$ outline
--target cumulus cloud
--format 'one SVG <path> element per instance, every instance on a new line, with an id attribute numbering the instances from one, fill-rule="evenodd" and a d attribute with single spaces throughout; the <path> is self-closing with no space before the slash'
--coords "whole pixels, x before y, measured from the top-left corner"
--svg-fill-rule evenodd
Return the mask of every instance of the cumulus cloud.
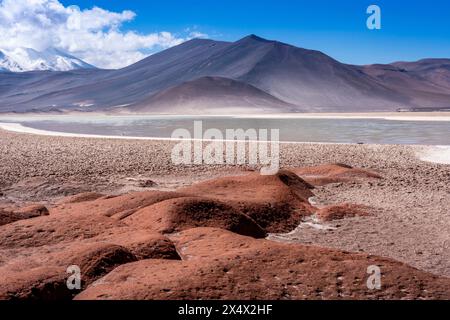
<path id="1" fill-rule="evenodd" d="M 122 31 L 123 24 L 134 19 L 137 14 L 128 10 L 121 12 L 113 12 L 96 7 L 83 10 L 76 6 L 70 6 L 66 7 L 57 0 L 1 0 L 0 5 L 0 49 L 11 50 L 20 47 L 30 48 L 40 51 L 50 48 L 56 48 L 67 52 L 93 65 L 104 68 L 119 68 L 133 63 L 146 57 L 149 52 L 174 46 L 190 38 L 197 37 L 205 37 L 206 35 L 197 31 L 193 31 L 181 36 L 177 36 L 169 32 L 162 31 L 157 33 L 143 34 L 133 31 Z"/>

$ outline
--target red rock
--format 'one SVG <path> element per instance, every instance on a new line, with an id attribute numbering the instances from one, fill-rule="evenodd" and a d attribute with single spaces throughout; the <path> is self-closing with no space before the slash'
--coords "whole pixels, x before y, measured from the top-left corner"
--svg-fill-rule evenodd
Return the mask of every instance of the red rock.
<path id="1" fill-rule="evenodd" d="M 203 226 L 217 227 L 229 230 L 244 235 L 252 236 L 256 238 L 261 238 L 266 236 L 266 232 L 251 218 L 233 208 L 233 207 L 219 201 L 206 198 L 188 197 L 179 198 L 166 200 L 140 210 L 126 218 L 123 221 L 132 226 L 151 229 L 154 232 L 171 233 L 196 227 Z"/>
<path id="2" fill-rule="evenodd" d="M 25 255 L 9 259 L 8 264 L 0 265 L 0 273 L 3 279 L 0 285 L 0 299 L 16 299 L 29 300 L 38 299 L 42 300 L 65 299 L 71 299 L 78 291 L 67 290 L 66 282 L 69 275 L 65 272 L 69 266 L 76 265 L 80 267 L 82 278 L 82 288 L 84 288 L 95 280 L 108 273 L 118 266 L 122 264 L 143 259 L 155 258 L 162 259 L 180 259 L 173 244 L 170 240 L 159 235 L 154 235 L 146 239 L 129 240 L 130 249 L 114 244 L 102 243 L 100 239 L 95 243 L 85 242 L 65 245 L 45 247 L 29 250 Z"/>
<path id="3" fill-rule="evenodd" d="M 241 299 L 445 299 L 450 298 L 450 279 L 436 276 L 426 273 L 392 260 L 363 254 L 357 254 L 309 246 L 279 243 L 240 236 L 222 229 L 199 228 L 184 231 L 173 238 L 182 255 L 184 261 L 145 260 L 120 266 L 76 296 L 77 300 L 90 299 L 222 299 L 226 300 Z M 368 277 L 367 268 L 372 265 L 380 266 L 382 274 L 382 290 L 369 290 L 366 283 Z"/>
<path id="4" fill-rule="evenodd" d="M 80 266 L 82 275 L 83 283 L 87 285 L 111 271 L 119 265 L 139 260 L 127 249 L 118 245 L 106 244 L 93 245 L 93 246 L 87 250 L 85 249 L 78 253 L 73 254 L 74 258 L 69 263 L 69 265 L 76 265 Z M 64 251 L 64 255 L 68 254 Z"/>
<path id="5" fill-rule="evenodd" d="M 117 244 L 126 248 L 139 260 L 146 259 L 167 259 L 180 260 L 178 253 L 172 241 L 167 237 L 158 233 L 152 233 L 144 229 L 135 229 L 132 228 L 128 229 L 122 229 L 121 231 L 111 232 L 107 234 L 101 235 L 91 240 L 91 242 L 98 241 Z"/>
<path id="6" fill-rule="evenodd" d="M 277 175 L 267 176 L 263 176 L 258 173 L 254 173 L 243 176 L 229 177 L 221 178 L 196 184 L 190 187 L 178 190 L 184 193 L 189 193 L 195 195 L 203 195 L 210 198 L 225 202 L 239 211 L 247 215 L 257 222 L 262 228 L 271 233 L 276 233 L 289 232 L 296 228 L 304 216 L 312 215 L 314 209 L 306 199 L 314 195 L 311 190 L 312 186 L 290 171 L 280 170 Z"/>
<path id="7" fill-rule="evenodd" d="M 20 273 L 15 273 L 11 272 L 7 274 L 3 274 L 2 277 L 5 277 L 0 284 L 0 300 L 33 300 L 37 301 L 50 300 L 69 300 L 73 298 L 73 293 L 67 289 L 66 280 L 67 273 L 59 268 L 52 268 L 45 267 L 37 269 L 33 269 Z"/>
<path id="8" fill-rule="evenodd" d="M 366 179 L 382 179 L 382 176 L 374 172 L 368 170 L 356 168 L 343 164 L 330 164 L 318 166 L 295 168 L 289 169 L 313 185 L 319 186 L 328 184 L 332 183 L 347 182 L 351 182 L 358 181 Z"/>
<path id="9" fill-rule="evenodd" d="M 151 259 L 158 259 L 181 260 L 174 245 L 171 240 L 163 236 L 159 235 L 147 235 L 140 239 L 134 239 L 127 247 L 137 258 L 138 260 Z"/>
<path id="10" fill-rule="evenodd" d="M 169 239 L 161 235 L 142 231 L 130 227 L 121 221 L 98 214 L 92 215 L 88 212 L 72 212 L 71 214 L 59 213 L 24 221 L 20 221 L 0 227 L 0 273 L 2 277 L 0 284 L 0 299 L 35 299 L 46 300 L 71 298 L 75 292 L 69 292 L 65 286 L 65 282 L 68 276 L 65 272 L 68 266 L 73 264 L 81 266 L 83 285 L 87 285 L 99 277 L 109 272 L 115 267 L 121 264 L 140 259 L 158 258 L 171 259 L 179 259 L 175 246 Z"/>
<path id="11" fill-rule="evenodd" d="M 105 196 L 105 195 L 99 193 L 93 192 L 86 192 L 88 193 L 83 193 L 64 198 L 57 203 L 60 204 L 70 204 L 84 202 L 96 200 Z"/>
<path id="12" fill-rule="evenodd" d="M 73 212 L 89 212 L 92 214 L 98 214 L 110 217 L 114 217 L 120 220 L 129 215 L 141 209 L 156 203 L 169 199 L 185 196 L 186 195 L 173 192 L 151 191 L 144 192 L 137 192 L 111 197 L 104 197 L 91 201 L 79 203 L 71 203 L 58 205 L 51 211 L 63 214 L 70 214 Z"/>
<path id="13" fill-rule="evenodd" d="M 302 218 L 315 213 L 323 219 L 335 219 L 364 213 L 363 207 L 346 204 L 324 208 L 319 211 L 308 203 L 307 199 L 312 196 L 313 186 L 292 172 L 283 170 L 273 176 L 264 176 L 254 173 L 244 176 L 222 178 L 204 182 L 173 192 L 147 191 L 114 196 L 102 196 L 98 194 L 82 194 L 64 200 L 50 210 L 50 215 L 10 223 L 0 227 L 0 299 L 22 299 L 26 300 L 71 299 L 75 293 L 66 288 L 67 266 L 74 264 L 81 266 L 84 291 L 77 295 L 78 299 L 398 299 L 450 299 L 450 279 L 434 276 L 389 259 L 310 246 L 279 243 L 261 239 L 268 232 L 288 232 L 297 227 Z M 313 181 L 320 173 L 322 181 L 375 178 L 369 174 L 341 165 L 303 169 Z M 367 269 L 371 265 L 380 266 L 382 273 L 382 290 L 369 290 L 366 285 Z"/>
<path id="14" fill-rule="evenodd" d="M 12 223 L 18 221 L 23 220 L 49 215 L 49 210 L 45 206 L 41 205 L 32 205 L 16 210 L 12 210 L 0 209 L 0 226 Z"/>
<path id="15" fill-rule="evenodd" d="M 41 300 L 70 299 L 78 292 L 67 289 L 66 281 L 70 275 L 66 272 L 68 267 L 74 265 L 78 266 L 81 271 L 82 286 L 85 287 L 97 279 L 113 270 L 116 266 L 138 260 L 135 256 L 125 248 L 116 245 L 100 244 L 92 244 L 88 245 L 73 245 L 60 252 L 47 252 L 45 266 L 34 267 L 31 261 L 33 257 L 14 261 L 10 264 L 0 268 L 1 273 L 5 278 L 0 287 L 0 299 Z"/>
<path id="16" fill-rule="evenodd" d="M 20 209 L 16 212 L 23 214 L 28 215 L 33 217 L 49 215 L 49 211 L 44 205 L 40 205 L 38 204 L 36 205 L 31 205 Z"/>
<path id="17" fill-rule="evenodd" d="M 14 223 L 0 227 L 0 249 L 6 249 L 30 247 L 37 247 L 56 244 L 62 242 L 70 242 L 93 238 L 111 229 L 119 229 L 126 226 L 124 223 L 104 216 L 87 212 L 75 211 L 69 214 L 58 213 L 27 220 L 18 221 Z"/>
<path id="18" fill-rule="evenodd" d="M 158 232 L 184 229 L 188 227 L 213 226 L 219 221 L 224 228 L 246 235 L 262 236 L 259 226 L 266 232 L 289 232 L 296 228 L 304 216 L 311 215 L 315 209 L 306 201 L 314 193 L 310 192 L 313 187 L 291 172 L 282 170 L 275 176 L 263 176 L 257 173 L 242 176 L 221 178 L 196 184 L 190 187 L 181 189 L 176 192 L 151 191 L 131 193 L 111 198 L 101 198 L 90 202 L 61 204 L 51 211 L 63 214 L 71 214 L 71 212 L 89 212 L 93 214 L 100 214 L 120 220 L 134 221 L 143 219 L 134 217 L 143 215 L 147 217 L 141 222 L 148 226 L 148 221 L 152 221 L 153 230 Z M 192 210 L 186 213 L 181 212 L 179 208 L 188 208 L 196 203 L 203 209 L 213 210 L 217 215 L 212 219 L 202 219 L 195 221 L 198 217 Z M 171 213 L 170 217 L 171 222 L 163 221 L 164 212 L 170 209 Z M 200 210 L 199 215 L 205 216 L 205 212 Z M 173 227 L 180 223 L 180 228 Z M 191 222 L 185 224 L 185 219 Z M 191 217 L 183 216 L 185 213 Z"/>

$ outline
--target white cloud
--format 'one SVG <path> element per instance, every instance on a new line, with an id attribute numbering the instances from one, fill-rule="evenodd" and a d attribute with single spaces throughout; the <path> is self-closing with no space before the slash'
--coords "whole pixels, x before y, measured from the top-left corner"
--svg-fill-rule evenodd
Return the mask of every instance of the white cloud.
<path id="1" fill-rule="evenodd" d="M 206 35 L 196 31 L 190 32 L 183 37 L 177 36 L 168 32 L 162 32 L 147 34 L 141 34 L 134 31 L 124 31 L 120 29 L 123 24 L 134 19 L 137 14 L 128 10 L 121 12 L 113 12 L 96 7 L 83 10 L 76 6 L 70 6 L 66 7 L 57 0 L 1 0 L 0 5 L 0 49 L 11 50 L 20 47 L 30 48 L 41 51 L 51 47 L 63 50 L 93 65 L 104 68 L 120 68 L 135 62 L 147 56 L 149 52 L 173 46 L 193 37 L 206 37 Z"/>

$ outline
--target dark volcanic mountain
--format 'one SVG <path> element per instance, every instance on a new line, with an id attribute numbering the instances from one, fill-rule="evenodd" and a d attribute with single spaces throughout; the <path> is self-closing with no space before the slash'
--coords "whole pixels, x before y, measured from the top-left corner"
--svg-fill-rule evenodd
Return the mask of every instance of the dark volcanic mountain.
<path id="1" fill-rule="evenodd" d="M 232 111 L 241 112 L 253 111 L 282 112 L 293 112 L 298 109 L 296 106 L 288 104 L 249 84 L 227 78 L 217 77 L 202 77 L 195 80 L 189 81 L 162 91 L 136 105 L 124 109 L 134 112 L 144 112 L 148 110 L 148 106 L 151 106 L 153 111 L 164 112 L 168 110 L 179 113 L 206 113 L 210 112 L 219 113 L 224 113 Z"/>
<path id="2" fill-rule="evenodd" d="M 275 41 L 270 41 L 252 35 L 235 42 L 223 42 L 200 39 L 195 39 L 153 55 L 131 66 L 118 70 L 84 70 L 59 72 L 0 73 L 0 112 L 14 112 L 62 110 L 152 112 L 226 113 L 232 111 L 290 112 L 295 111 L 393 111 L 399 108 L 415 109 L 420 108 L 440 109 L 450 107 L 450 59 L 432 59 L 409 63 L 396 63 L 387 65 L 356 66 L 343 64 L 320 52 L 299 48 Z"/>

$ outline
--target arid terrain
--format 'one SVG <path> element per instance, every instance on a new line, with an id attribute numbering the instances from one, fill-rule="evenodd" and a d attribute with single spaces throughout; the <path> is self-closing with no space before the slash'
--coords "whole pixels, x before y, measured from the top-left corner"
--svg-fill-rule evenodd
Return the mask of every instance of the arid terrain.
<path id="1" fill-rule="evenodd" d="M 244 299 L 450 299 L 450 166 L 420 161 L 417 157 L 425 147 L 333 144 L 281 144 L 281 170 L 274 176 L 261 176 L 255 166 L 174 166 L 170 156 L 174 142 L 54 137 L 0 131 L 0 299 Z M 66 285 L 67 267 L 73 265 L 81 267 L 82 285 L 81 290 L 69 290 Z M 369 266 L 378 266 L 381 271 L 381 289 L 368 289 Z"/>

